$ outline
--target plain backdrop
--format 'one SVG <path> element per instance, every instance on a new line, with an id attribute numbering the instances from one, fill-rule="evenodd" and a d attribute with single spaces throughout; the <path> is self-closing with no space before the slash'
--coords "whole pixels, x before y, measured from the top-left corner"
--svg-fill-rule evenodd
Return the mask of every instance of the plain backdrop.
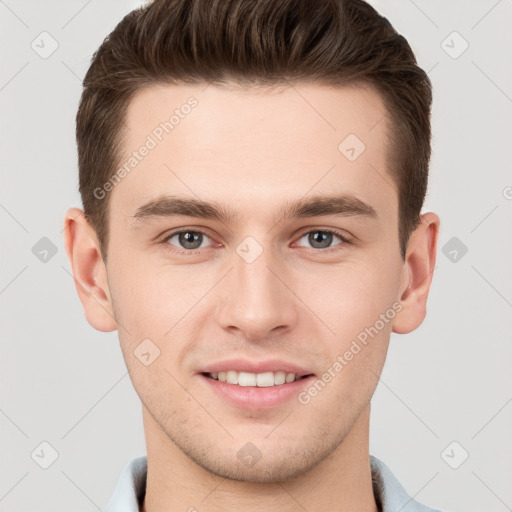
<path id="1" fill-rule="evenodd" d="M 512 0 L 375 0 L 371 3 L 407 38 L 434 86 L 433 153 L 429 193 L 424 211 L 436 211 L 442 219 L 439 253 L 425 322 L 414 334 L 393 336 L 387 361 L 372 407 L 371 451 L 391 468 L 412 497 L 433 507 L 458 512 L 504 512 L 512 509 L 512 417 L 511 354 L 512 84 Z M 64 213 L 69 206 L 80 206 L 74 126 L 82 80 L 94 51 L 125 14 L 141 4 L 134 0 L 56 0 L 52 1 L 4 0 L 0 2 L 0 35 L 2 59 L 0 70 L 1 183 L 0 194 L 1 251 L 0 298 L 1 316 L 0 511 L 51 512 L 103 510 L 123 466 L 133 457 L 145 454 L 140 403 L 128 377 L 116 334 L 96 332 L 86 321 L 75 288 L 63 246 L 62 227 Z"/>

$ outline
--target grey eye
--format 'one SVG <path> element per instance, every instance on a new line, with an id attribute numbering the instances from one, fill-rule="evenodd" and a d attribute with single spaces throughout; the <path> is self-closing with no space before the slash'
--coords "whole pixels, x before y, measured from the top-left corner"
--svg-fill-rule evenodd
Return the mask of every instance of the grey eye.
<path id="1" fill-rule="evenodd" d="M 177 237 L 178 243 L 172 245 L 178 245 L 178 247 L 191 250 L 197 249 L 202 247 L 206 237 L 203 233 L 195 231 L 181 231 L 183 232 L 176 233 L 170 236 L 167 240 L 168 242 L 172 243 L 171 240 Z"/>
<path id="2" fill-rule="evenodd" d="M 302 236 L 300 240 L 306 239 L 312 248 L 319 249 L 324 249 L 330 247 L 335 237 L 339 239 L 341 243 L 343 240 L 340 236 L 332 232 L 324 230 L 314 230 L 316 231 L 311 231 Z"/>

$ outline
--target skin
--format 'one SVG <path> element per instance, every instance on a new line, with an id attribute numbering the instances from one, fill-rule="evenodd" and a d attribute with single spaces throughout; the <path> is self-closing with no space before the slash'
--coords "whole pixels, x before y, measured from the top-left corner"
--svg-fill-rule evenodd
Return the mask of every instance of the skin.
<path id="1" fill-rule="evenodd" d="M 435 262 L 440 220 L 434 213 L 425 213 L 409 240 L 405 260 L 400 255 L 398 235 L 398 199 L 394 181 L 386 167 L 386 111 L 379 96 L 370 88 L 332 88 L 315 83 L 266 91 L 184 85 L 152 86 L 140 92 L 129 105 L 124 143 L 127 156 L 141 145 L 154 128 L 192 95 L 199 103 L 108 195 L 111 234 L 106 265 L 101 258 L 97 236 L 79 209 L 69 208 L 65 218 L 65 245 L 87 321 L 99 331 L 118 330 L 123 354 L 133 385 L 141 400 L 148 459 L 148 478 L 144 510 L 248 510 L 252 511 L 345 510 L 376 511 L 368 456 L 370 403 L 384 363 L 391 332 L 409 333 L 423 322 Z M 294 398 L 269 410 L 248 410 L 232 406 L 208 387 L 198 373 L 206 364 L 235 357 L 258 360 L 277 358 L 296 363 L 320 377 L 367 327 L 372 326 L 394 303 L 402 308 L 307 405 Z M 225 221 L 186 216 L 152 217 L 137 221 L 133 216 L 140 206 L 164 194 L 210 201 L 236 211 L 239 217 Z M 281 209 L 291 201 L 335 194 L 350 194 L 374 208 L 376 215 L 325 215 L 308 218 L 281 218 Z M 366 150 L 352 163 L 338 149 L 338 144 L 351 132 L 364 142 Z M 177 236 L 165 239 L 179 228 L 205 231 L 201 249 L 185 249 Z M 235 250 L 248 235 L 257 240 L 264 252 L 249 265 Z M 146 337 L 160 349 L 160 356 L 146 367 L 133 352 Z M 261 459 L 251 467 L 239 459 L 236 453 L 250 441 L 261 452 Z M 334 236 L 327 249 L 303 235 L 337 229 L 349 242 Z"/>

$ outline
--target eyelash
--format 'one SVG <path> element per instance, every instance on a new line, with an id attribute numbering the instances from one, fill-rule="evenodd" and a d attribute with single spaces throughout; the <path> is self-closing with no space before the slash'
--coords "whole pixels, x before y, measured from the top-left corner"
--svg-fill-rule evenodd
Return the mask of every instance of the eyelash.
<path id="1" fill-rule="evenodd" d="M 164 247 L 165 249 L 177 254 L 198 255 L 202 250 L 207 248 L 189 249 L 180 249 L 177 247 L 170 244 L 169 240 L 173 237 L 182 233 L 199 233 L 209 238 L 211 238 L 205 231 L 196 228 L 194 229 L 181 229 L 170 233 L 160 242 Z M 351 240 L 346 237 L 342 232 L 332 229 L 327 229 L 317 228 L 305 231 L 301 233 L 297 240 L 299 240 L 309 233 L 319 232 L 326 233 L 338 236 L 342 242 L 336 245 L 344 245 L 351 244 Z M 336 246 L 326 248 L 322 249 L 310 248 L 312 251 L 319 252 L 331 252 Z"/>

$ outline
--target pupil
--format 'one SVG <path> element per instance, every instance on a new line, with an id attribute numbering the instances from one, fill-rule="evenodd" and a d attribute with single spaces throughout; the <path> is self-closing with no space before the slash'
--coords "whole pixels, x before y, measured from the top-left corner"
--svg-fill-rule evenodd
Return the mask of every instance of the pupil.
<path id="1" fill-rule="evenodd" d="M 316 248 L 325 248 L 329 247 L 332 241 L 332 234 L 325 232 L 319 231 L 317 232 L 310 233 L 309 237 L 309 241 L 312 246 Z M 314 245 L 318 243 L 321 245 Z"/>
<path id="2" fill-rule="evenodd" d="M 188 249 L 195 249 L 201 246 L 202 233 L 187 232 L 183 232 L 185 233 L 180 233 L 179 237 L 179 241 L 182 246 Z"/>

